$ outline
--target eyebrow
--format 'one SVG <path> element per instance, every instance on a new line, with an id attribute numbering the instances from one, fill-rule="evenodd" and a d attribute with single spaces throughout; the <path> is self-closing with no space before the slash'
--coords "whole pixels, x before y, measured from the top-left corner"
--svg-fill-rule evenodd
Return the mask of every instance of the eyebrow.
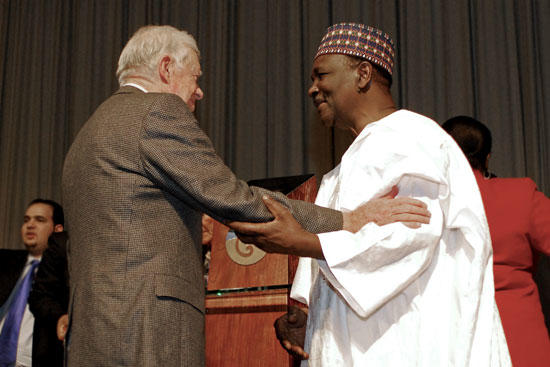
<path id="1" fill-rule="evenodd" d="M 311 80 L 313 80 L 314 76 L 319 74 L 320 73 L 319 68 L 318 66 L 313 68 L 310 76 Z"/>
<path id="2" fill-rule="evenodd" d="M 42 215 L 36 215 L 32 216 L 28 215 L 24 215 L 23 219 L 25 220 L 33 218 L 42 219 L 47 219 L 47 217 Z"/>

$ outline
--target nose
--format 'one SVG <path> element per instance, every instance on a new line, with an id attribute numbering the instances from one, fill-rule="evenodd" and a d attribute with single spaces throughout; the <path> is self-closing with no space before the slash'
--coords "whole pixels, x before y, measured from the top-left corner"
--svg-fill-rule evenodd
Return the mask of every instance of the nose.
<path id="1" fill-rule="evenodd" d="M 197 87 L 196 91 L 195 92 L 196 100 L 201 100 L 203 98 L 204 94 L 204 93 L 200 87 Z"/>
<path id="2" fill-rule="evenodd" d="M 308 93 L 309 97 L 313 98 L 317 95 L 319 91 L 315 83 L 312 83 L 311 87 L 308 89 Z"/>

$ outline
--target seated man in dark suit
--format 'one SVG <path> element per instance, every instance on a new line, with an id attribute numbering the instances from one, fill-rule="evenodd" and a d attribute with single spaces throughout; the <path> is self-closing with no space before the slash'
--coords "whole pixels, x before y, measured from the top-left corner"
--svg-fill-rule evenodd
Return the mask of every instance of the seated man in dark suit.
<path id="1" fill-rule="evenodd" d="M 64 223 L 63 209 L 59 204 L 51 200 L 35 199 L 28 206 L 24 216 L 21 231 L 22 240 L 27 250 L 12 250 L 0 249 L 0 366 L 31 366 L 32 360 L 32 351 L 34 318 L 28 307 L 27 300 L 32 280 L 43 253 L 47 247 L 49 236 L 54 232 L 62 232 Z"/>
<path id="2" fill-rule="evenodd" d="M 43 254 L 39 269 L 36 274 L 28 301 L 29 307 L 35 318 L 33 336 L 32 367 L 48 367 L 63 366 L 63 342 L 68 320 L 67 316 L 69 292 L 69 281 L 67 261 L 67 244 L 68 236 L 66 232 L 60 232 L 51 234 L 48 242 L 48 246 Z"/>

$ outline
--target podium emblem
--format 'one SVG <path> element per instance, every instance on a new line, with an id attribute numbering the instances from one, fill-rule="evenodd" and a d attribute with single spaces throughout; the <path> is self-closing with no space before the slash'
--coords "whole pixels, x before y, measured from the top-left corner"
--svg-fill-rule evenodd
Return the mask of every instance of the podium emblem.
<path id="1" fill-rule="evenodd" d="M 253 245 L 244 243 L 239 240 L 233 231 L 230 230 L 227 234 L 225 244 L 227 253 L 230 259 L 237 264 L 245 266 L 254 264 L 260 261 L 267 253 Z"/>

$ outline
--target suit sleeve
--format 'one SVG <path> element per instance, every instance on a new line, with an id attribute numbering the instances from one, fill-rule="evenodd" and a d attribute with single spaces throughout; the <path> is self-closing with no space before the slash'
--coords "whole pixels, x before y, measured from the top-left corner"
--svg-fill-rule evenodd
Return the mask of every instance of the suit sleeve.
<path id="1" fill-rule="evenodd" d="M 274 219 L 261 200 L 262 195 L 267 193 L 286 206 L 305 229 L 313 233 L 328 232 L 342 229 L 342 213 L 301 201 L 291 200 L 279 193 L 270 192 L 256 187 L 250 187 L 243 181 L 238 179 L 215 152 L 211 142 L 198 125 L 196 119 L 179 97 L 169 94 L 159 94 L 152 104 L 144 120 L 141 134 L 140 147 L 141 160 L 145 171 L 155 183 L 197 210 L 206 213 L 220 221 L 239 221 L 264 222 Z"/>
<path id="2" fill-rule="evenodd" d="M 29 307 L 35 318 L 57 323 L 60 316 L 67 313 L 68 301 L 69 294 L 66 249 L 65 245 L 66 237 L 62 236 L 58 236 L 49 238 L 48 247 L 44 252 L 34 280 L 28 301 Z"/>

